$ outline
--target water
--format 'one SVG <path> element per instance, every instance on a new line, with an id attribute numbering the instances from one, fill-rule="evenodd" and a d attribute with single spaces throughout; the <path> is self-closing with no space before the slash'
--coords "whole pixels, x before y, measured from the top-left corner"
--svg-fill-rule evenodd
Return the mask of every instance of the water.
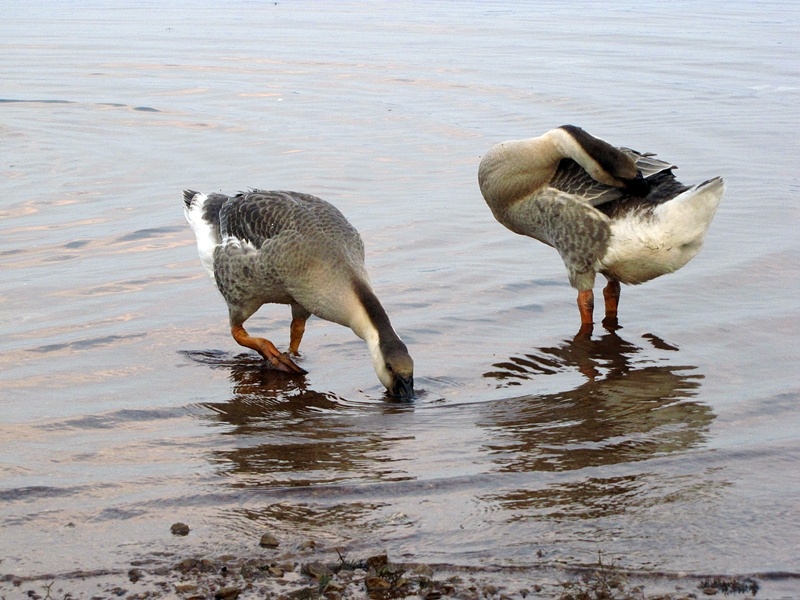
<path id="1" fill-rule="evenodd" d="M 634 572 L 761 575 L 770 598 L 800 594 L 800 429 L 798 361 L 800 257 L 796 131 L 800 116 L 800 9 L 778 3 L 593 3 L 577 8 L 555 3 L 338 3 L 299 2 L 182 5 L 29 3 L 2 7 L 0 121 L 2 145 L 0 219 L 0 524 L 0 572 L 21 576 L 124 567 L 137 558 L 165 552 L 252 552 L 263 530 L 360 554 L 384 548 L 394 558 L 477 567 L 549 568 L 593 564 L 599 550 Z M 602 137 L 674 161 L 685 184 L 723 174 L 729 187 L 700 256 L 676 274 L 622 292 L 621 331 L 580 338 L 574 292 L 555 251 L 507 231 L 494 221 L 476 186 L 481 153 L 500 140 L 533 136 L 563 123 L 575 123 Z M 374 287 L 415 359 L 419 397 L 411 405 L 389 402 L 373 372 L 364 343 L 341 327 L 312 318 L 302 345 L 305 379 L 265 370 L 254 355 L 240 351 L 228 334 L 225 305 L 198 263 L 192 232 L 182 218 L 182 189 L 230 192 L 253 187 L 311 192 L 336 204 L 362 233 Z M 288 344 L 288 307 L 265 307 L 249 322 L 251 331 Z M 168 526 L 179 519 L 193 526 L 189 538 L 172 538 Z"/>

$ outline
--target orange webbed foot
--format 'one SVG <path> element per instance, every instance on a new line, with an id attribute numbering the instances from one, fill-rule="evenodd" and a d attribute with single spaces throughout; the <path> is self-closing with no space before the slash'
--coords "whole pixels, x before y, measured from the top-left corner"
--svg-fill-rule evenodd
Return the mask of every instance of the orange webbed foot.
<path id="1" fill-rule="evenodd" d="M 284 372 L 303 374 L 308 372 L 299 366 L 289 357 L 288 353 L 279 353 L 276 355 L 265 357 L 273 367 Z"/>
<path id="2" fill-rule="evenodd" d="M 275 368 L 284 372 L 302 374 L 308 373 L 288 357 L 288 355 L 279 351 L 272 342 L 264 338 L 253 337 L 248 334 L 241 324 L 231 327 L 231 332 L 236 342 L 245 347 L 255 350 Z"/>

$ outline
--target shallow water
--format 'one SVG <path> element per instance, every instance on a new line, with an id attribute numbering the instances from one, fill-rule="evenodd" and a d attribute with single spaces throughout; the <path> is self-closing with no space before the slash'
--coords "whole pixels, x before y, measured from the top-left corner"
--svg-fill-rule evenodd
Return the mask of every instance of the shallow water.
<path id="1" fill-rule="evenodd" d="M 265 529 L 291 540 L 311 539 L 355 553 L 384 549 L 397 558 L 459 565 L 541 567 L 592 564 L 600 551 L 637 572 L 767 574 L 766 593 L 800 589 L 800 383 L 798 361 L 800 258 L 796 129 L 800 118 L 800 9 L 778 3 L 595 3 L 576 11 L 559 3 L 335 4 L 297 2 L 227 4 L 224 11 L 202 1 L 183 8 L 32 4 L 4 11 L 0 40 L 0 128 L 3 150 L 0 209 L 0 524 L 0 572 L 19 575 L 117 567 L 147 553 L 252 550 Z M 622 292 L 621 330 L 577 337 L 578 313 L 561 261 L 552 249 L 510 233 L 494 221 L 476 186 L 481 153 L 500 140 L 532 136 L 563 123 L 575 123 L 606 139 L 674 161 L 685 184 L 723 174 L 728 190 L 699 257 L 676 274 Z M 306 191 L 333 201 L 363 234 L 373 285 L 415 359 L 418 399 L 402 405 L 386 399 L 361 341 L 343 327 L 312 319 L 301 347 L 307 378 L 289 377 L 266 369 L 229 338 L 225 305 L 198 263 L 192 232 L 182 217 L 181 190 L 232 192 L 250 187 Z M 288 307 L 265 307 L 249 322 L 251 330 L 288 344 Z M 192 536 L 173 539 L 168 526 L 178 520 L 192 524 Z"/>

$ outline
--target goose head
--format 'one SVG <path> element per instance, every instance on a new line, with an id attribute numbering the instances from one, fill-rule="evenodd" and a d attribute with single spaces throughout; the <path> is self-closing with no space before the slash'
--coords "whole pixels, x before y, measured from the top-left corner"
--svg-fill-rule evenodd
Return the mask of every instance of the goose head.
<path id="1" fill-rule="evenodd" d="M 398 338 L 381 341 L 378 345 L 378 351 L 373 356 L 373 362 L 376 373 L 380 381 L 386 388 L 390 395 L 399 400 L 411 400 L 414 394 L 413 379 L 413 360 L 409 354 L 406 345 Z"/>

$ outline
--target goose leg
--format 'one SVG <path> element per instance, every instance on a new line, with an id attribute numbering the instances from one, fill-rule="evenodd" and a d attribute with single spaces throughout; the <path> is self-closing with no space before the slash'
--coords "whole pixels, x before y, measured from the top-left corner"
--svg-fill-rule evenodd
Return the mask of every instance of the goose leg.
<path id="1" fill-rule="evenodd" d="M 250 336 L 241 324 L 231 326 L 231 333 L 235 341 L 242 346 L 255 350 L 266 360 L 270 362 L 276 369 L 286 372 L 303 374 L 307 372 L 297 365 L 286 355 L 277 350 L 273 343 L 266 339 Z"/>
<path id="2" fill-rule="evenodd" d="M 311 315 L 305 308 L 298 304 L 291 303 L 292 319 L 290 329 L 290 339 L 289 352 L 296 355 L 298 354 L 300 343 L 304 334 L 306 322 Z"/>
<path id="3" fill-rule="evenodd" d="M 589 289 L 590 290 L 579 290 L 577 301 L 582 325 L 590 325 L 593 323 L 593 319 L 594 297 L 593 290 Z"/>
<path id="4" fill-rule="evenodd" d="M 603 326 L 607 329 L 611 331 L 619 329 L 617 314 L 621 287 L 619 282 L 615 280 L 609 279 L 608 283 L 603 292 L 605 303 L 605 317 L 603 320 Z"/>
<path id="5" fill-rule="evenodd" d="M 299 346 L 303 336 L 307 319 L 304 317 L 293 316 L 290 327 L 290 339 L 289 352 L 293 354 L 298 354 Z"/>

